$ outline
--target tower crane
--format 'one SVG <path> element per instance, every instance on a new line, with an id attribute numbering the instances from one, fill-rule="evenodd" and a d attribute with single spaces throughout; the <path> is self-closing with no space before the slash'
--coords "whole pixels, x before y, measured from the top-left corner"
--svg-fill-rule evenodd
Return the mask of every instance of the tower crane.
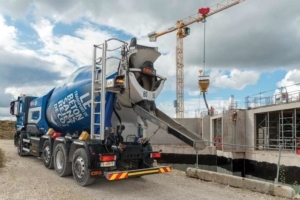
<path id="1" fill-rule="evenodd" d="M 197 11 L 199 12 L 184 19 L 177 21 L 174 26 L 171 27 L 159 32 L 152 32 L 148 34 L 150 42 L 155 42 L 157 39 L 159 37 L 177 30 L 176 56 L 176 102 L 175 107 L 177 107 L 176 112 L 176 118 L 184 118 L 184 75 L 183 52 L 183 38 L 190 34 L 190 29 L 188 26 L 196 22 L 202 21 L 206 18 L 226 9 L 238 4 L 245 0 L 224 0 L 212 6 L 207 8 L 202 8 Z"/>

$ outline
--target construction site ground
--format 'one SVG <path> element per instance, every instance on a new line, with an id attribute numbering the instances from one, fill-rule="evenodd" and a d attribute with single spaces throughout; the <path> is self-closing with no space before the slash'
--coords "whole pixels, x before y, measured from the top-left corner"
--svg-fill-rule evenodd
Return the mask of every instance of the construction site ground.
<path id="1" fill-rule="evenodd" d="M 173 170 L 172 172 L 158 175 L 151 175 L 140 178 L 129 179 L 118 181 L 109 182 L 105 179 L 97 179 L 93 185 L 86 187 L 82 187 L 78 186 L 72 176 L 62 178 L 56 175 L 54 170 L 50 170 L 44 167 L 43 162 L 35 157 L 30 156 L 22 157 L 18 156 L 16 147 L 14 147 L 12 140 L 0 140 L 0 148 L 4 151 L 6 163 L 4 167 L 0 169 L 0 200 L 23 199 L 66 199 L 81 200 L 86 199 L 90 200 L 94 199 L 127 200 L 153 199 L 166 200 L 187 199 L 191 200 L 208 199 L 220 199 L 224 200 L 241 199 L 245 200 L 248 199 L 281 199 L 276 197 L 253 192 L 247 190 L 234 188 L 214 183 L 201 181 L 187 177 L 184 171 Z"/>
<path id="2" fill-rule="evenodd" d="M 15 131 L 15 127 L 14 129 L 15 122 L 13 121 L 4 120 L 0 120 L 0 139 L 13 139 L 13 135 Z"/>

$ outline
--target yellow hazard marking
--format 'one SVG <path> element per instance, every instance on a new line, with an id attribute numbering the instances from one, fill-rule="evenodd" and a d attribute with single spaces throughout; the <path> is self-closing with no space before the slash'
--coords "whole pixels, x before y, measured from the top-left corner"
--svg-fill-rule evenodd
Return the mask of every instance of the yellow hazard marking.
<path id="1" fill-rule="evenodd" d="M 111 180 L 115 180 L 115 178 L 116 178 L 118 174 L 113 174 L 110 179 Z"/>
<path id="2" fill-rule="evenodd" d="M 171 168 L 169 167 L 164 167 L 166 168 L 161 168 L 159 169 L 160 173 L 170 172 L 171 170 Z"/>
<path id="3" fill-rule="evenodd" d="M 127 173 L 122 173 L 122 176 L 121 174 L 120 179 L 124 179 L 126 177 Z"/>
<path id="4" fill-rule="evenodd" d="M 140 175 L 152 173 L 158 173 L 158 170 L 151 170 L 147 171 L 137 172 L 128 173 L 128 176 Z"/>
<path id="5" fill-rule="evenodd" d="M 165 172 L 163 168 L 161 168 L 159 169 L 160 173 L 164 173 Z"/>

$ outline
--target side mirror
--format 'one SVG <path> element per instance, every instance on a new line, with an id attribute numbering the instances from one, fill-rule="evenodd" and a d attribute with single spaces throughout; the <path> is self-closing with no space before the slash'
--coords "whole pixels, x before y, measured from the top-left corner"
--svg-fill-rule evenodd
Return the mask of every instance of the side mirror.
<path id="1" fill-rule="evenodd" d="M 15 102 L 13 100 L 10 104 L 10 114 L 13 115 L 14 115 Z"/>

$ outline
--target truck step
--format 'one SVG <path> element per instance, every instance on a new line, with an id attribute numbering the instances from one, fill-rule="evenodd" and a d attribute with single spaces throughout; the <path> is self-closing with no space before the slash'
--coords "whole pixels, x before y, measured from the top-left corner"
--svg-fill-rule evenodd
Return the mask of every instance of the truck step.
<path id="1" fill-rule="evenodd" d="M 31 140 L 34 140 L 39 141 L 41 139 L 38 137 L 30 137 Z"/>
<path id="2" fill-rule="evenodd" d="M 28 139 L 23 139 L 23 142 L 30 143 L 30 140 Z"/>
<path id="3" fill-rule="evenodd" d="M 31 152 L 30 151 L 28 148 L 23 147 L 22 150 L 27 152 Z"/>

